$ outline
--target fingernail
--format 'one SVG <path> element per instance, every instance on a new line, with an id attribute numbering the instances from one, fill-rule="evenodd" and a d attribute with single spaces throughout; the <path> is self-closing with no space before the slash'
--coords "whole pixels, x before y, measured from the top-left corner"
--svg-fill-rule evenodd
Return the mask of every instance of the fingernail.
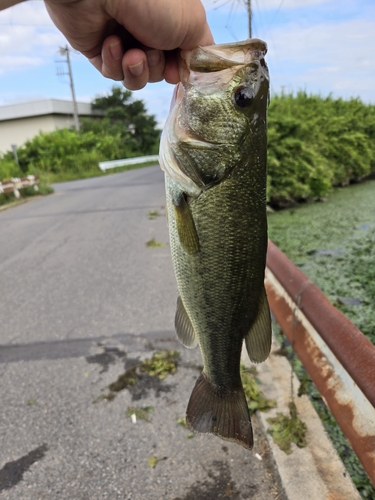
<path id="1" fill-rule="evenodd" d="M 144 70 L 144 64 L 143 60 L 138 63 L 134 65 L 128 67 L 131 74 L 136 77 L 141 76 Z"/>
<path id="2" fill-rule="evenodd" d="M 122 58 L 122 50 L 121 43 L 119 42 L 114 42 L 109 45 L 110 52 L 112 56 L 115 60 Z"/>
<path id="3" fill-rule="evenodd" d="M 160 63 L 161 59 L 161 54 L 159 50 L 151 50 L 146 52 L 147 60 L 149 67 L 154 67 L 158 65 Z"/>

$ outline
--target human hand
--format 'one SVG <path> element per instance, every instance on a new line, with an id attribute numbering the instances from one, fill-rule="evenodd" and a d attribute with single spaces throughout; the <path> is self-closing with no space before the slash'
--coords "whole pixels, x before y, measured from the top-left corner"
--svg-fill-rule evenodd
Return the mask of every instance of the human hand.
<path id="1" fill-rule="evenodd" d="M 124 86 L 130 90 L 142 89 L 148 82 L 156 82 L 164 79 L 169 83 L 177 83 L 179 78 L 176 53 L 176 49 L 191 49 L 199 45 L 209 45 L 214 43 L 206 18 L 205 12 L 200 0 L 45 0 L 46 7 L 54 23 L 66 37 L 71 45 L 85 55 L 96 68 L 106 77 L 123 82 Z"/>

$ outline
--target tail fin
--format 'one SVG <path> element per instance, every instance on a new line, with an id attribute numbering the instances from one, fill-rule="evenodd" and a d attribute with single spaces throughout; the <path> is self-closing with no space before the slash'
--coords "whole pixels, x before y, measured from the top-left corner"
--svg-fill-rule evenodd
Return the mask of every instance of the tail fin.
<path id="1" fill-rule="evenodd" d="M 242 387 L 225 394 L 220 394 L 210 382 L 203 372 L 197 380 L 189 401 L 187 410 L 186 421 L 190 429 L 202 433 L 211 433 L 225 440 L 231 441 L 241 445 L 250 450 L 253 448 L 253 435 L 249 412 L 245 396 Z"/>

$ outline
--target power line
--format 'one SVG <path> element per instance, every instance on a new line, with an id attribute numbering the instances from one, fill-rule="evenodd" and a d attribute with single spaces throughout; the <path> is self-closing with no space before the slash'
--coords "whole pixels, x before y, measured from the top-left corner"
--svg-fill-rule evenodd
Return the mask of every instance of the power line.
<path id="1" fill-rule="evenodd" d="M 238 41 L 238 37 L 235 34 L 230 26 L 230 24 L 231 16 L 232 16 L 235 9 L 236 2 L 232 0 L 231 4 L 230 11 L 228 15 L 227 21 L 225 27 L 227 30 L 231 35 L 235 41 Z"/>
<path id="2" fill-rule="evenodd" d="M 284 0 L 281 0 L 281 1 L 277 9 L 276 13 L 280 10 L 284 2 Z"/>

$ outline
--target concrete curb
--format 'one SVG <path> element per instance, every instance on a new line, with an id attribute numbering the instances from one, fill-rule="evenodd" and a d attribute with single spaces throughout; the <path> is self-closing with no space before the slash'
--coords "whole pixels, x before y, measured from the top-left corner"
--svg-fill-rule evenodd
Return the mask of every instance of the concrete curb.
<path id="1" fill-rule="evenodd" d="M 288 405 L 291 399 L 291 365 L 285 357 L 275 354 L 275 351 L 280 348 L 274 339 L 271 353 L 268 359 L 263 363 L 256 365 L 258 372 L 257 378 L 261 381 L 261 387 L 266 397 L 277 401 L 277 407 L 265 413 L 261 411 L 257 413 L 260 424 L 267 438 L 277 475 L 279 475 L 281 488 L 287 500 L 361 500 L 360 496 L 342 462 L 331 442 L 318 415 L 306 395 L 298 398 L 299 381 L 293 373 L 293 383 L 294 399 L 300 418 L 307 424 L 307 447 L 299 448 L 292 443 L 293 454 L 288 455 L 279 448 L 273 441 L 272 436 L 266 432 L 269 427 L 267 419 L 275 416 L 279 412 L 289 414 Z M 243 360 L 246 364 L 247 355 L 245 351 Z"/>
<path id="2" fill-rule="evenodd" d="M 15 201 L 8 204 L 0 205 L 0 212 L 3 211 L 10 209 L 10 208 L 18 206 L 28 202 L 33 199 L 41 197 L 42 196 L 38 195 L 29 198 L 25 198 L 18 200 Z"/>

